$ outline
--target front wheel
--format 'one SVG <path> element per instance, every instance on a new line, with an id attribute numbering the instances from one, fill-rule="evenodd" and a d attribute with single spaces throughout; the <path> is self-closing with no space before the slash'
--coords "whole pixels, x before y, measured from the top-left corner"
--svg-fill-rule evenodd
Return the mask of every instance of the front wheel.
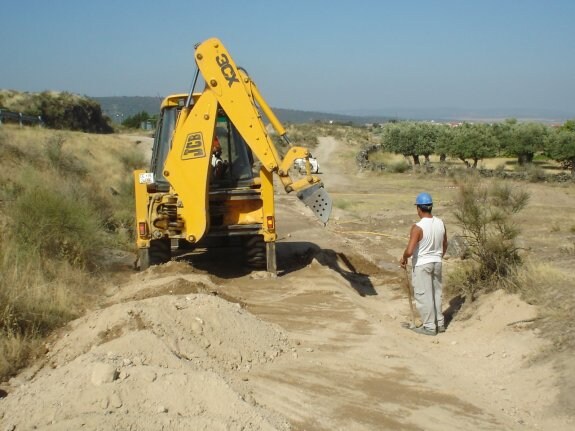
<path id="1" fill-rule="evenodd" d="M 160 238 L 162 239 L 151 240 L 148 248 L 143 248 L 138 250 L 138 260 L 136 264 L 136 268 L 143 271 L 153 265 L 157 265 L 165 263 L 171 260 L 171 240 L 168 238 Z"/>
<path id="2" fill-rule="evenodd" d="M 157 265 L 165 263 L 171 260 L 171 240 L 166 237 L 159 239 L 150 241 L 149 253 L 149 257 L 150 265 Z"/>
<path id="3" fill-rule="evenodd" d="M 149 251 L 148 247 L 143 249 L 138 249 L 138 258 L 135 264 L 136 269 L 142 271 L 143 271 L 149 268 L 150 264 L 149 255 Z"/>

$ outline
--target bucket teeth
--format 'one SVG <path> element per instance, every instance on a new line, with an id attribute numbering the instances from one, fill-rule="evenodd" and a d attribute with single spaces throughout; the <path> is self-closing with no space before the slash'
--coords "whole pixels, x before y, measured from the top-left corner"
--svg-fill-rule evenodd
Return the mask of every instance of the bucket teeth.
<path id="1" fill-rule="evenodd" d="M 316 184 L 297 193 L 298 198 L 313 211 L 316 216 L 324 225 L 327 224 L 332 208 L 332 200 L 327 192 L 321 184 Z"/>

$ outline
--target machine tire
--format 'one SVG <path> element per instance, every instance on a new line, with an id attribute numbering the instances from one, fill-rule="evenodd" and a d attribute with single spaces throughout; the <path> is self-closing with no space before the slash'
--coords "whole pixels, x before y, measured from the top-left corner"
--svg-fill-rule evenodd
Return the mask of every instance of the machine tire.
<path id="1" fill-rule="evenodd" d="M 163 239 L 151 240 L 150 245 L 148 250 L 149 258 L 149 265 L 157 265 L 165 263 L 171 260 L 171 240 L 168 238 L 161 238 Z"/>
<path id="2" fill-rule="evenodd" d="M 266 246 L 262 235 L 257 235 L 250 237 L 246 240 L 244 245 L 245 251 L 246 264 L 250 267 L 256 269 L 266 269 Z"/>

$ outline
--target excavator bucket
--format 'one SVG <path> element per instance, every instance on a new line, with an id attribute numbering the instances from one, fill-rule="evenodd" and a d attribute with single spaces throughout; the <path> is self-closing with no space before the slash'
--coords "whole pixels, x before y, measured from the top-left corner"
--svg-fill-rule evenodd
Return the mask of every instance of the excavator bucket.
<path id="1" fill-rule="evenodd" d="M 327 224 L 332 208 L 332 200 L 322 184 L 316 184 L 297 193 L 298 198 L 313 211 L 316 216 L 324 225 Z"/>

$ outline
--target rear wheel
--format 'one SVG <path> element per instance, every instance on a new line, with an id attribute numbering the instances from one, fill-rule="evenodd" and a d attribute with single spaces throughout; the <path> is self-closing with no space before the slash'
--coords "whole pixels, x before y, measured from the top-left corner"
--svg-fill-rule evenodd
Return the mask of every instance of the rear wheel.
<path id="1" fill-rule="evenodd" d="M 255 269 L 266 269 L 266 246 L 262 235 L 256 235 L 246 239 L 244 244 L 245 254 L 246 261 L 247 265 Z"/>

